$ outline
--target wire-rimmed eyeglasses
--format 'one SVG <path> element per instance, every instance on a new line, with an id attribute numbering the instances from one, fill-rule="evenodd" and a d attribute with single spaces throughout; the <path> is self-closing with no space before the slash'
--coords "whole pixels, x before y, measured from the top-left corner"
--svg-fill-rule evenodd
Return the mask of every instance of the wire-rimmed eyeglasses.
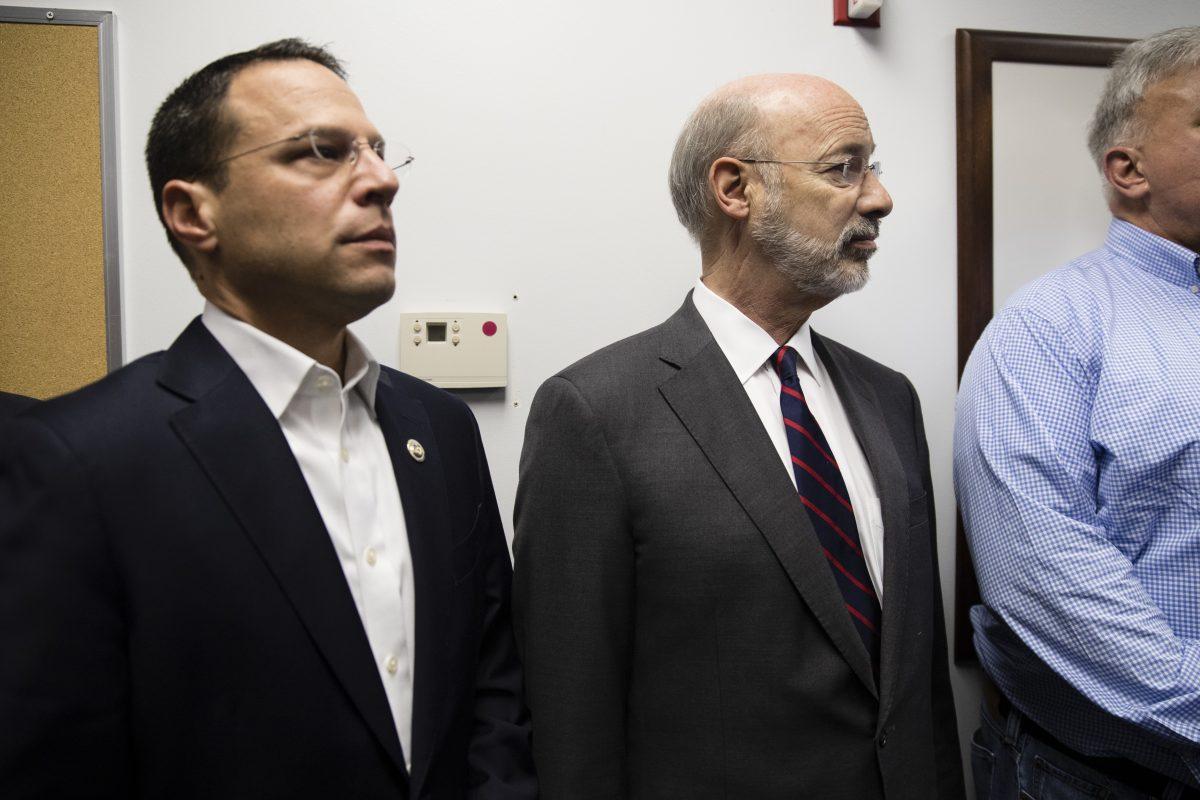
<path id="1" fill-rule="evenodd" d="M 264 144 L 218 160 L 215 166 L 282 144 L 307 142 L 308 148 L 306 153 L 321 163 L 331 165 L 353 165 L 358 162 L 360 148 L 367 147 L 394 171 L 399 172 L 416 159 L 405 147 L 399 146 L 400 153 L 395 153 L 396 146 L 392 146 L 390 154 L 386 149 L 384 140 L 360 140 L 348 132 L 335 129 L 314 128 L 299 134 Z"/>
<path id="2" fill-rule="evenodd" d="M 841 167 L 841 179 L 848 186 L 857 186 L 864 178 L 867 171 L 874 173 L 877 179 L 883 176 L 882 164 L 878 161 L 870 162 L 863 156 L 852 156 L 842 161 L 819 161 L 779 160 L 748 158 L 739 158 L 738 160 L 749 163 L 799 164 Z"/>

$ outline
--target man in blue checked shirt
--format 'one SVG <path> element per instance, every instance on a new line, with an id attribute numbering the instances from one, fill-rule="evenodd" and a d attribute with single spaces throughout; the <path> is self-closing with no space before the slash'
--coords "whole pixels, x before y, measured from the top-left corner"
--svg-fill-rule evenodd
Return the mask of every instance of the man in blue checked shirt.
<path id="1" fill-rule="evenodd" d="M 976 649 L 1001 697 L 986 706 L 971 750 L 979 798 L 1047 797 L 1200 798 L 1200 380 L 1200 27 L 1170 30 L 1128 47 L 1112 71 L 1092 123 L 1088 145 L 1104 177 L 1113 218 L 1105 245 L 1050 273 L 1018 293 L 990 324 L 970 357 L 959 394 L 955 440 L 955 481 L 984 603 L 972 610 Z"/>

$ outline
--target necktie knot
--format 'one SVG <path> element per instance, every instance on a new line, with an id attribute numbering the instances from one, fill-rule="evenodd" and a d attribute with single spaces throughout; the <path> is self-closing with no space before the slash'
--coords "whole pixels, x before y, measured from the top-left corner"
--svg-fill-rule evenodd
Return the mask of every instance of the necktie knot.
<path id="1" fill-rule="evenodd" d="M 789 346 L 782 346 L 777 350 L 772 358 L 772 364 L 782 383 L 786 385 L 795 386 L 797 382 L 798 352 Z"/>

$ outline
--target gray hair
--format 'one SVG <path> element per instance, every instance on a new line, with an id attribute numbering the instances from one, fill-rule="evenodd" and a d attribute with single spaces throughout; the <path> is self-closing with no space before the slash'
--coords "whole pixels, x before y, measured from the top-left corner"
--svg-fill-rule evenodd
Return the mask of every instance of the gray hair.
<path id="1" fill-rule="evenodd" d="M 686 122 L 676 142 L 669 170 L 668 179 L 671 196 L 679 220 L 697 243 L 702 245 L 716 210 L 715 202 L 709 193 L 708 176 L 712 162 L 723 156 L 771 158 L 765 138 L 759 129 L 760 114 L 753 101 L 743 96 L 725 95 L 705 101 Z M 770 182 L 775 164 L 757 165 L 766 181 Z"/>
<path id="2" fill-rule="evenodd" d="M 1093 160 L 1102 168 L 1103 155 L 1113 146 L 1127 142 L 1130 137 L 1136 135 L 1136 111 L 1147 90 L 1155 84 L 1174 75 L 1183 70 L 1200 66 L 1200 27 L 1191 26 L 1172 29 L 1131 44 L 1126 48 L 1115 62 L 1096 109 L 1089 130 L 1088 144 Z"/>

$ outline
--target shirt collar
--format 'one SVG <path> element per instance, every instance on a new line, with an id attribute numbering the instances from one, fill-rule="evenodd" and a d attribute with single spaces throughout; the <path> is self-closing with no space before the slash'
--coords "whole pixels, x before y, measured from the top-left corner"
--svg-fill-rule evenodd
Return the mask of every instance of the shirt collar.
<path id="1" fill-rule="evenodd" d="M 738 379 L 743 385 L 773 356 L 779 346 L 770 335 L 733 305 L 712 291 L 698 277 L 694 287 L 693 302 L 734 371 Z M 808 320 L 786 342 L 800 355 L 801 365 L 821 386 L 821 370 L 817 369 Z"/>
<path id="2" fill-rule="evenodd" d="M 1184 246 L 1160 237 L 1124 220 L 1113 218 L 1110 224 L 1106 242 L 1108 248 L 1151 275 L 1183 288 L 1195 286 L 1200 278 L 1200 256 Z"/>
<path id="3" fill-rule="evenodd" d="M 275 417 L 280 419 L 296 395 L 317 393 L 332 380 L 338 386 L 341 382 L 339 376 L 332 370 L 287 344 L 244 322 L 234 318 L 211 303 L 206 302 L 201 321 L 245 374 Z M 373 417 L 375 413 L 375 398 L 380 369 L 379 365 L 361 341 L 347 330 L 345 372 L 349 377 L 341 391 L 346 392 L 356 388 Z"/>

